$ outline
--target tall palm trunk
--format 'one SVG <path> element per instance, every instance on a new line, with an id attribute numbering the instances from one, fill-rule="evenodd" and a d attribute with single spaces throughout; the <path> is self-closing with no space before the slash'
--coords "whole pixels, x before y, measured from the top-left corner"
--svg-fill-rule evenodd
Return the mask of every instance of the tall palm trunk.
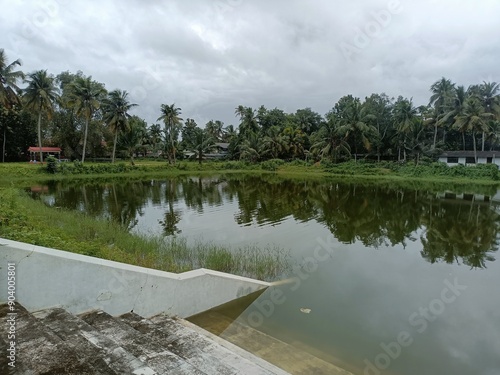
<path id="1" fill-rule="evenodd" d="M 85 159 L 86 150 L 87 138 L 89 122 L 89 118 L 87 117 L 85 125 L 84 138 L 83 148 L 82 157 L 82 163 L 84 163 Z"/>
<path id="2" fill-rule="evenodd" d="M 116 129 L 115 132 L 114 144 L 113 146 L 112 163 L 116 162 L 115 161 L 115 157 L 116 147 L 118 135 L 118 129 Z"/>
<path id="3" fill-rule="evenodd" d="M 466 148 L 465 133 L 463 130 L 462 135 L 463 145 L 463 149 L 465 152 Z"/>
<path id="4" fill-rule="evenodd" d="M 485 141 L 485 133 L 483 130 L 482 135 L 482 151 L 484 151 Z"/>
<path id="5" fill-rule="evenodd" d="M 476 134 L 474 131 L 472 135 L 473 137 L 473 147 L 474 151 L 475 163 L 477 164 L 478 159 L 477 158 L 476 138 Z"/>
<path id="6" fill-rule="evenodd" d="M 173 143 L 172 128 L 171 123 L 168 127 L 169 131 L 169 137 L 171 150 L 168 150 L 167 154 L 168 154 L 169 165 L 170 164 L 172 164 L 173 147 Z"/>
<path id="7" fill-rule="evenodd" d="M 379 163 L 381 158 L 380 151 L 380 146 L 381 138 L 380 138 L 379 138 L 377 144 L 377 160 Z M 377 122 L 377 132 L 378 136 L 380 137 L 380 125 L 378 120 Z"/>
<path id="8" fill-rule="evenodd" d="M 435 149 L 436 145 L 437 137 L 437 133 L 438 127 L 436 122 L 435 126 L 434 135 L 433 145 L 433 149 Z"/>
<path id="9" fill-rule="evenodd" d="M 6 129 L 5 127 L 3 135 L 3 139 L 2 156 L 2 163 L 6 162 L 5 161 L 5 156 L 6 140 Z"/>
<path id="10" fill-rule="evenodd" d="M 171 149 L 173 159 L 173 163 L 175 166 L 176 162 L 176 156 L 174 144 L 173 135 L 173 125 L 171 125 L 170 129 L 170 133 Z"/>
<path id="11" fill-rule="evenodd" d="M 40 162 L 43 163 L 43 154 L 42 149 L 41 130 L 41 121 L 42 109 L 40 104 L 38 119 L 38 138 L 39 148 L 40 158 Z"/>

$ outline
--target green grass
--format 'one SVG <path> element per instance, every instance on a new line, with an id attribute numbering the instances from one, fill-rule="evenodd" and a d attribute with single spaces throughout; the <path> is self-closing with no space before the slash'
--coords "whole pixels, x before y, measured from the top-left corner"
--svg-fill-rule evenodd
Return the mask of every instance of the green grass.
<path id="1" fill-rule="evenodd" d="M 166 162 L 152 161 L 137 161 L 135 167 L 125 163 L 86 163 L 82 164 L 78 162 L 72 163 L 58 163 L 58 171 L 54 174 L 48 173 L 46 169 L 46 165 L 23 163 L 0 163 L 0 186 L 8 186 L 13 187 L 24 186 L 35 181 L 40 181 L 70 179 L 84 179 L 126 177 L 131 178 L 156 177 L 166 177 L 190 174 L 205 175 L 223 171 L 225 173 L 247 173 L 251 172 L 256 173 L 263 172 L 259 165 L 236 161 L 218 162 L 207 162 L 200 165 L 195 162 L 178 162 L 175 166 L 170 165 Z"/>
<path id="2" fill-rule="evenodd" d="M 481 184 L 486 185 L 498 185 L 500 181 L 500 174 L 496 165 L 479 165 L 472 167 L 459 166 L 455 167 L 449 167 L 442 163 L 431 163 L 421 164 L 417 166 L 412 163 L 385 162 L 377 163 L 360 161 L 356 163 L 353 161 L 339 164 L 323 163 L 313 164 L 298 160 L 286 163 L 278 158 L 260 163 L 253 164 L 241 161 L 209 161 L 200 165 L 196 162 L 186 161 L 178 162 L 175 166 L 163 161 L 138 161 L 135 166 L 122 162 L 113 164 L 109 163 L 57 163 L 57 170 L 55 174 L 48 173 L 46 166 L 26 163 L 10 163 L 0 164 L 0 185 L 20 186 L 24 181 L 77 178 L 82 179 L 101 177 L 106 178 L 119 176 L 134 178 L 172 176 L 190 174 L 204 175 L 222 172 L 227 173 L 277 173 L 284 176 L 291 177 L 299 175 L 305 177 L 325 177 L 360 178 L 372 180 L 449 182 Z"/>
<path id="3" fill-rule="evenodd" d="M 277 172 L 284 176 L 300 175 L 305 176 L 332 177 L 338 177 L 351 180 L 358 178 L 366 180 L 379 181 L 407 182 L 411 181 L 418 182 L 448 182 L 462 184 L 468 184 L 497 186 L 500 185 L 500 173 L 496 165 L 480 165 L 468 167 L 461 165 L 454 167 L 449 167 L 443 163 L 434 163 L 415 165 L 411 163 L 386 162 L 376 163 L 359 161 L 356 163 L 352 161 L 350 162 L 336 164 L 324 163 L 318 163 L 311 166 L 305 166 L 293 165 L 293 163 L 285 164 L 277 169 Z"/>
<path id="4" fill-rule="evenodd" d="M 160 237 L 135 235 L 111 221 L 95 219 L 81 213 L 48 207 L 41 202 L 33 200 L 18 190 L 11 188 L 2 188 L 0 192 L 0 237 L 28 243 L 125 263 L 172 272 L 183 272 L 201 267 L 271 281 L 289 269 L 289 255 L 285 250 L 275 247 L 259 248 L 255 246 L 234 249 L 209 243 L 199 242 L 189 247 L 184 239 L 167 239 Z"/>

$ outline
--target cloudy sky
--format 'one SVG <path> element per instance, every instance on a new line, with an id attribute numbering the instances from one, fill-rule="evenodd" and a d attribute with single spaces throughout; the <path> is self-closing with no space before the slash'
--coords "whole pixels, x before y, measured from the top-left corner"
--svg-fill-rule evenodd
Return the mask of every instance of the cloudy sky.
<path id="1" fill-rule="evenodd" d="M 500 21 L 500 0 L 481 0 L 477 2 L 461 0 L 348 0 L 101 0 L 0 0 L 2 4 L 0 18 L 0 48 L 4 48 L 10 61 L 20 57 L 25 72 L 44 69 L 56 75 L 62 71 L 81 71 L 106 85 L 107 90 L 118 88 L 129 91 L 132 101 L 141 105 L 132 112 L 152 123 L 158 118 L 160 105 L 174 103 L 182 109 L 182 118 L 193 118 L 201 125 L 211 119 L 223 120 L 226 125 L 238 123 L 233 111 L 238 105 L 276 107 L 291 113 L 300 108 L 309 107 L 324 115 L 342 95 L 351 94 L 363 98 L 375 92 L 412 97 L 416 105 L 427 104 L 430 85 L 443 76 L 466 86 L 484 81 L 500 81 Z"/>

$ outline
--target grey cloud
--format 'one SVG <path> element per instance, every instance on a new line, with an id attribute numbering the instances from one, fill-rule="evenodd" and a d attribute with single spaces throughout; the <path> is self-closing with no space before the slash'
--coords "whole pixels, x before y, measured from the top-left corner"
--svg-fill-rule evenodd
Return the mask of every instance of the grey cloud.
<path id="1" fill-rule="evenodd" d="M 80 1 L 46 0 L 42 2 L 27 0 L 8 3 L 0 21 L 1 48 L 6 48 L 10 59 L 22 58 L 26 72 L 44 68 L 55 74 L 64 70 L 81 71 L 105 83 L 108 89 L 119 88 L 127 90 L 140 106 L 134 111 L 151 123 L 157 119 L 160 103 L 174 103 L 183 109 L 183 118 L 195 118 L 200 125 L 212 118 L 235 124 L 234 109 L 237 105 L 277 107 L 290 111 L 308 106 L 324 115 L 342 95 L 351 94 L 364 98 L 374 92 L 385 92 L 389 95 L 413 97 L 416 105 L 428 103 L 430 85 L 443 75 L 465 86 L 485 79 L 500 81 L 497 65 L 500 54 L 494 40 L 500 31 L 496 17 L 500 12 L 499 1 L 485 0 L 480 6 L 466 1 L 426 0 L 416 3 L 401 0 L 398 10 L 377 30 L 373 24 L 376 17 L 390 10 L 390 1 L 345 1 L 255 0 L 173 1 L 165 2 L 131 0 L 94 3 Z M 356 38 L 367 29 L 370 36 L 365 46 L 356 45 Z M 347 60 L 341 44 L 355 46 L 356 52 Z"/>

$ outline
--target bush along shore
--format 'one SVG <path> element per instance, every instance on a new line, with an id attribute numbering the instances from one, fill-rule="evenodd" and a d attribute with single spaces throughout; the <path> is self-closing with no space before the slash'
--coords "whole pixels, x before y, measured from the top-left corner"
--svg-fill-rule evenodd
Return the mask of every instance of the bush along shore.
<path id="1" fill-rule="evenodd" d="M 93 176 L 156 176 L 195 173 L 228 172 L 234 173 L 271 172 L 292 175 L 367 177 L 371 179 L 408 179 L 438 181 L 455 181 L 469 182 L 477 184 L 500 184 L 500 173 L 498 167 L 493 164 L 480 164 L 473 166 L 467 166 L 461 165 L 450 167 L 443 163 L 421 163 L 417 165 L 413 163 L 353 161 L 335 164 L 326 162 L 318 163 L 311 163 L 300 160 L 286 162 L 280 159 L 273 159 L 259 163 L 252 163 L 241 161 L 213 161 L 200 164 L 196 162 L 186 161 L 178 162 L 174 165 L 157 161 L 139 161 L 134 165 L 123 163 L 82 163 L 78 161 L 62 163 L 50 158 L 45 165 L 35 165 L 24 163 L 0 164 L 0 182 L 12 182 L 25 179 L 52 179 Z"/>
<path id="2" fill-rule="evenodd" d="M 144 236 L 132 234 L 116 223 L 102 219 L 95 219 L 81 213 L 48 207 L 41 202 L 33 200 L 17 189 L 9 188 L 0 188 L 0 237 L 32 244 L 135 265 L 177 273 L 199 268 L 205 268 L 268 281 L 272 281 L 290 270 L 290 257 L 288 251 L 274 246 L 261 247 L 250 245 L 235 249 L 201 241 L 189 246 L 184 239 L 175 238 L 169 239 L 159 236 Z"/>

